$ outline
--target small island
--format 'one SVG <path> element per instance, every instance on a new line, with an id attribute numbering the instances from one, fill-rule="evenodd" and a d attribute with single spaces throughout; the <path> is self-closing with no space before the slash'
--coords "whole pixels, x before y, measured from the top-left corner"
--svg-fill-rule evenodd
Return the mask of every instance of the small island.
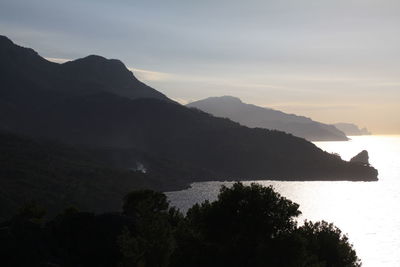
<path id="1" fill-rule="evenodd" d="M 369 163 L 369 156 L 368 151 L 364 150 L 362 151 L 352 158 L 351 157 L 350 162 L 352 162 L 362 164 L 367 166 L 371 165 Z"/>

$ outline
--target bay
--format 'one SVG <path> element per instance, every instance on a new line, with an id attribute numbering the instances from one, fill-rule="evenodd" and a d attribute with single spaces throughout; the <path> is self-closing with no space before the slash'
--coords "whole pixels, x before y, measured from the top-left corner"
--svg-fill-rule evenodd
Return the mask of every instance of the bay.
<path id="1" fill-rule="evenodd" d="M 400 266 L 400 260 L 400 136 L 354 136 L 351 141 L 343 142 L 314 142 L 318 147 L 332 153 L 338 153 L 343 159 L 348 160 L 365 148 L 369 153 L 370 162 L 379 172 L 379 182 L 349 182 L 345 181 L 325 182 L 294 182 L 263 180 L 254 182 L 267 186 L 272 185 L 280 194 L 299 204 L 302 214 L 298 219 L 299 225 L 305 220 L 318 221 L 323 220 L 332 222 L 347 234 L 357 253 L 366 267 L 387 266 Z M 205 200 L 215 200 L 222 184 L 229 186 L 233 182 L 204 182 L 192 184 L 190 189 L 166 193 L 172 205 L 185 211 L 195 203 L 203 202 Z M 252 181 L 245 181 L 246 185 Z"/>

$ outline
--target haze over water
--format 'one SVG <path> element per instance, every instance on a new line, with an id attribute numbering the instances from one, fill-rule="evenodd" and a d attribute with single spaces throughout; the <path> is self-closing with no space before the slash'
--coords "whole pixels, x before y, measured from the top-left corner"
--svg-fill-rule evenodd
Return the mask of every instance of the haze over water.
<path id="1" fill-rule="evenodd" d="M 260 181 L 256 182 L 266 186 L 271 185 L 282 195 L 300 204 L 302 215 L 298 218 L 301 224 L 305 219 L 315 221 L 323 220 L 332 222 L 348 235 L 365 267 L 388 266 L 398 266 L 400 259 L 400 215 L 397 211 L 400 203 L 400 136 L 357 136 L 346 142 L 314 142 L 317 146 L 326 151 L 339 154 L 343 159 L 348 160 L 364 149 L 368 150 L 371 164 L 379 170 L 379 182 L 298 182 Z M 181 191 L 167 193 L 172 204 L 186 211 L 195 202 L 201 202 L 206 199 L 213 200 L 217 197 L 220 185 L 233 183 L 229 182 L 205 182 L 193 184 L 190 189 Z"/>

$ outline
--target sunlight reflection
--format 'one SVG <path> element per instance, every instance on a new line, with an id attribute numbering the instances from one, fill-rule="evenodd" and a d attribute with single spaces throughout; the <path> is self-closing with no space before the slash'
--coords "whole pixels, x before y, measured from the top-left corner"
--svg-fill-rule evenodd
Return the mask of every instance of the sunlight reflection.
<path id="1" fill-rule="evenodd" d="M 327 152 L 340 154 L 343 159 L 348 160 L 364 149 L 368 150 L 371 164 L 379 170 L 379 182 L 296 182 L 262 181 L 256 181 L 266 186 L 271 185 L 281 194 L 299 204 L 302 214 L 298 220 L 300 225 L 306 219 L 314 221 L 323 220 L 332 222 L 348 235 L 365 267 L 388 266 L 397 266 L 400 261 L 400 256 L 397 252 L 400 247 L 400 216 L 396 212 L 400 197 L 400 148 L 400 136 L 353 136 L 351 141 L 343 142 L 315 142 L 316 145 Z M 205 201 L 205 199 L 214 200 L 217 196 L 220 185 L 224 184 L 228 185 L 232 182 L 206 182 L 193 184 L 191 189 L 167 193 L 171 203 L 186 211 L 193 203 Z"/>

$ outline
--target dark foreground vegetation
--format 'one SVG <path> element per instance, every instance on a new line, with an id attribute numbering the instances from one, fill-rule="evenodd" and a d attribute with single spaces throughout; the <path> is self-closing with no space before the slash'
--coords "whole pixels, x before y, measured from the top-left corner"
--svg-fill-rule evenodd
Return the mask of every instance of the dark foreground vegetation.
<path id="1" fill-rule="evenodd" d="M 164 194 L 149 190 L 135 191 L 126 195 L 123 201 L 123 212 L 99 214 L 78 211 L 70 207 L 50 221 L 43 221 L 44 211 L 33 204 L 25 205 L 16 216 L 0 225 L 1 253 L 2 266 L 141 266 L 145 267 L 180 266 L 184 267 L 197 266 L 229 266 L 233 267 L 258 266 L 319 266 L 331 267 L 360 266 L 360 262 L 347 238 L 338 228 L 325 222 L 307 222 L 302 226 L 297 226 L 296 218 L 300 213 L 298 205 L 282 197 L 271 188 L 258 185 L 245 186 L 240 183 L 235 183 L 232 188 L 222 187 L 217 201 L 194 205 L 185 216 L 174 208 L 170 207 Z"/>
<path id="2" fill-rule="evenodd" d="M 145 189 L 150 189 L 158 191 L 167 191 L 183 189 L 186 185 L 186 181 L 178 177 L 191 177 L 193 172 L 191 167 L 169 160 L 151 157 L 143 153 L 132 150 L 111 153 L 107 150 L 68 145 L 43 139 L 34 139 L 0 131 L 0 222 L 10 218 L 26 202 L 34 201 L 46 209 L 48 216 L 52 217 L 65 207 L 72 206 L 84 211 L 92 211 L 98 213 L 113 211 L 119 211 L 121 207 L 121 198 L 132 190 Z M 131 168 L 120 168 L 110 163 L 111 159 L 119 162 L 119 154 L 129 154 Z M 138 169 L 141 162 L 145 163 L 146 170 Z"/>

